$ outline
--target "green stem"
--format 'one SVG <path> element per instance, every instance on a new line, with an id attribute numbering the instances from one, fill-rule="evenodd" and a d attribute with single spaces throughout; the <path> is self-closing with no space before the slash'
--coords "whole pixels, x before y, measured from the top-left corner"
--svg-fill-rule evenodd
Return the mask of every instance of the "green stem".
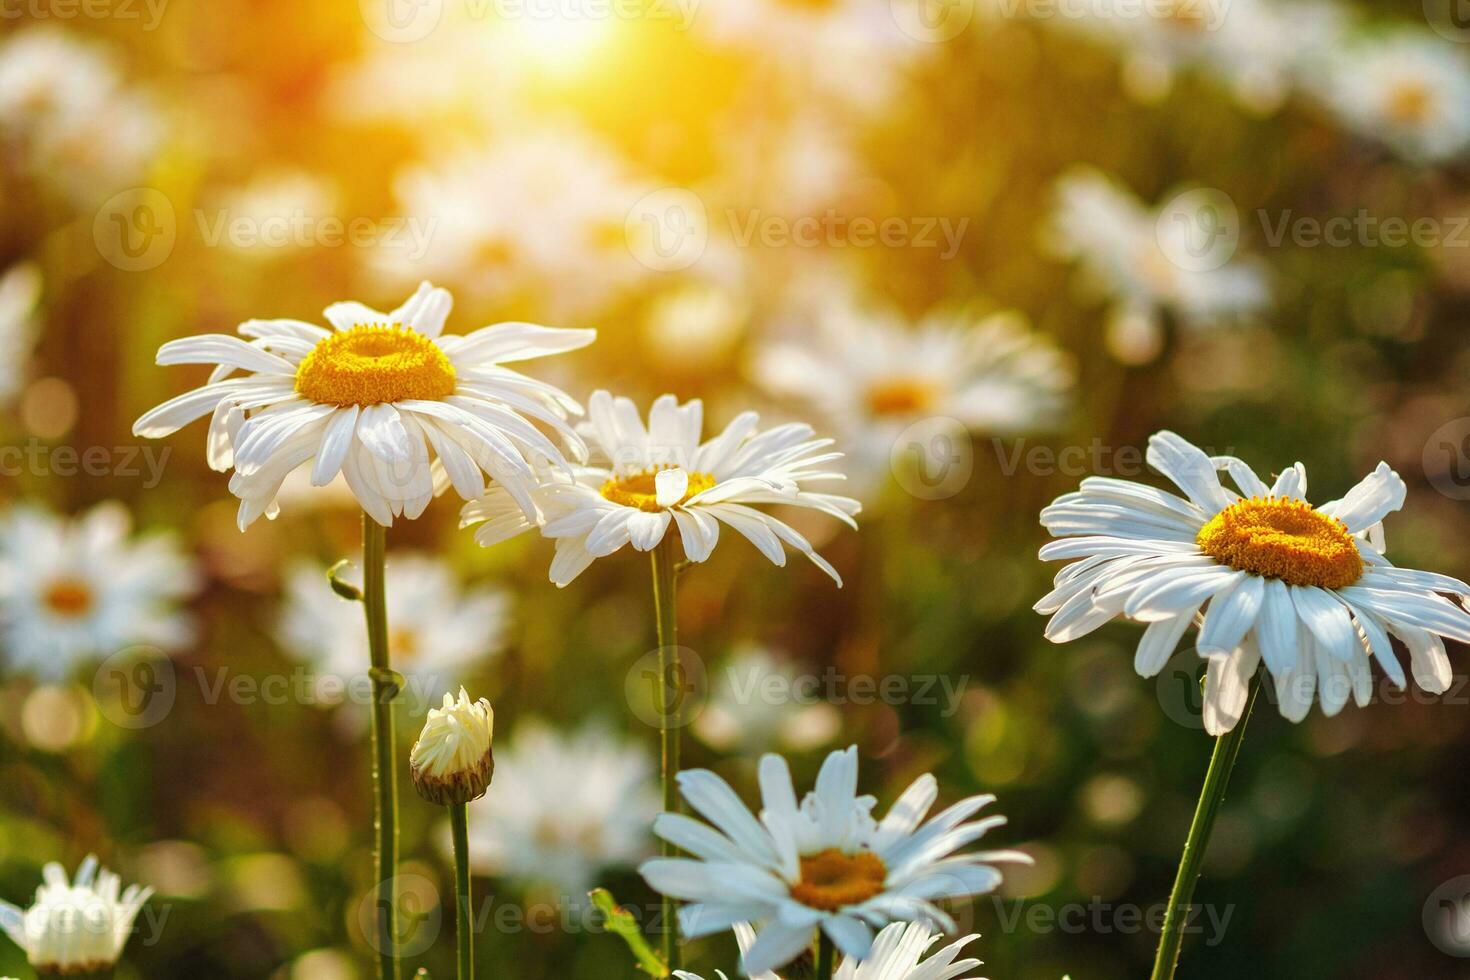
<path id="1" fill-rule="evenodd" d="M 681 750 L 681 728 L 677 721 L 681 682 L 678 675 L 680 668 L 677 640 L 676 590 L 677 536 L 668 532 L 652 553 L 652 578 L 659 650 L 659 673 L 662 686 L 659 703 L 662 806 L 665 812 L 678 812 L 679 800 L 675 778 L 679 770 Z M 682 968 L 682 952 L 678 939 L 677 903 L 667 895 L 662 897 L 663 934 L 662 941 L 663 958 L 671 971 Z M 668 842 L 663 840 L 661 852 L 664 857 L 674 856 L 676 849 Z"/>
<path id="2" fill-rule="evenodd" d="M 835 966 L 835 951 L 833 943 L 826 933 L 818 927 L 818 934 L 815 979 L 820 980 L 831 980 Z"/>
<path id="3" fill-rule="evenodd" d="M 474 973 L 473 956 L 472 906 L 467 820 L 467 806 L 462 803 L 448 806 L 452 830 L 456 883 L 458 971 L 458 980 L 472 980 Z"/>
<path id="4" fill-rule="evenodd" d="M 372 738 L 374 757 L 373 779 L 375 794 L 377 913 L 375 920 L 378 932 L 375 945 L 379 956 L 378 980 L 399 980 L 397 948 L 395 876 L 397 864 L 397 788 L 393 702 L 397 694 L 390 661 L 385 596 L 386 529 L 364 513 L 363 518 L 364 585 L 363 592 L 372 669 L 370 673 L 373 687 Z"/>
<path id="5" fill-rule="evenodd" d="M 1183 931 L 1213 828 L 1224 800 L 1230 777 L 1238 756 L 1247 724 L 1259 690 L 1259 678 L 1252 681 L 1244 712 L 1232 730 L 1217 738 L 1170 896 L 1151 980 L 1173 980 L 1183 941 Z"/>

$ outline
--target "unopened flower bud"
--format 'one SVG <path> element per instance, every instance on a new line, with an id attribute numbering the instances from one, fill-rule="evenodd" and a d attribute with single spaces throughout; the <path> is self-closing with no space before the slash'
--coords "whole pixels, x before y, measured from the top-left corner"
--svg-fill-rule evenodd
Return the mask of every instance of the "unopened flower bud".
<path id="1" fill-rule="evenodd" d="M 491 748 L 494 720 L 493 710 L 487 699 L 471 701 L 462 687 L 457 700 L 447 693 L 441 707 L 430 710 L 421 734 L 411 750 L 411 774 L 418 793 L 426 800 L 441 805 L 461 805 L 479 798 L 485 794 L 493 776 L 494 762 Z"/>

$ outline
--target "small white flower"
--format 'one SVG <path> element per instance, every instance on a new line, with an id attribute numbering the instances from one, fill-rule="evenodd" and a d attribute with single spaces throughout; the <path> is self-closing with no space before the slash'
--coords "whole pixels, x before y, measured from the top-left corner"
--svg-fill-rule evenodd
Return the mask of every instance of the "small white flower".
<path id="1" fill-rule="evenodd" d="M 853 527 L 861 505 L 854 499 L 810 490 L 803 485 L 841 480 L 841 475 L 822 468 L 842 455 L 828 450 L 833 440 L 817 438 L 809 425 L 792 423 L 759 433 L 757 413 L 744 411 L 716 437 L 702 442 L 703 406 L 697 399 L 680 405 L 672 394 L 655 400 L 646 428 L 633 401 L 598 390 L 590 399 L 588 421 L 581 426 L 598 456 L 594 465 L 577 469 L 573 480 L 550 472 L 535 493 L 541 535 L 558 541 L 549 576 L 560 587 L 572 581 L 595 560 L 629 546 L 648 552 L 675 528 L 688 561 L 705 562 L 718 542 L 722 523 L 745 537 L 776 565 L 785 566 L 787 545 L 804 554 L 840 584 L 840 575 L 797 530 L 759 509 L 756 505 L 784 505 L 819 510 Z M 534 526 L 498 486 L 463 509 L 462 525 L 480 524 L 475 537 L 485 547 L 503 541 Z"/>
<path id="2" fill-rule="evenodd" d="M 926 959 L 924 955 L 940 937 L 926 925 L 918 922 L 908 923 L 894 922 L 879 931 L 868 957 L 860 961 L 851 957 L 844 957 L 834 973 L 834 980 L 954 980 L 964 973 L 981 965 L 981 961 L 973 958 L 957 959 L 964 947 L 979 937 L 972 934 L 942 948 Z M 754 945 L 756 935 L 748 923 L 735 923 L 734 929 L 742 954 Z M 763 972 L 750 980 L 782 980 L 773 972 Z M 678 971 L 674 975 L 682 980 L 704 980 L 696 974 Z M 716 975 L 725 980 L 725 974 L 719 971 Z"/>
<path id="3" fill-rule="evenodd" d="M 1067 357 L 1046 337 L 1031 330 L 1021 314 L 1003 313 L 980 317 L 961 310 L 934 310 L 912 327 L 897 312 L 840 302 L 829 305 L 821 314 L 815 336 L 805 339 L 773 342 L 758 352 L 754 373 L 759 382 L 774 393 L 810 404 L 832 425 L 853 458 L 860 486 L 870 491 L 890 469 L 892 450 L 907 427 L 927 418 L 953 418 L 971 430 L 1002 435 L 1024 434 L 1055 424 L 1065 403 L 1074 375 Z"/>
<path id="4" fill-rule="evenodd" d="M 28 506 L 18 507 L 0 520 L 0 628 L 10 670 L 26 670 L 51 682 L 66 678 L 82 659 L 108 656 L 134 644 L 150 644 L 170 651 L 188 643 L 194 634 L 189 618 L 177 608 L 180 601 L 197 590 L 200 577 L 171 534 L 156 534 L 134 539 L 130 515 L 120 503 L 104 503 L 71 520 Z"/>
<path id="5" fill-rule="evenodd" d="M 410 760 L 412 778 L 421 797 L 442 805 L 461 805 L 483 796 L 490 782 L 494 767 L 491 748 L 494 728 L 494 713 L 488 699 L 471 700 L 462 686 L 457 700 L 446 692 L 441 708 L 430 709 L 420 736 L 412 748 Z"/>
<path id="6" fill-rule="evenodd" d="M 0 275 L 0 351 L 4 351 L 4 357 L 0 359 L 0 402 L 8 402 L 18 394 L 24 380 L 23 368 L 30 352 L 36 310 L 42 289 L 42 280 L 39 268 L 34 262 L 24 262 L 15 265 Z"/>
<path id="7" fill-rule="evenodd" d="M 243 256 L 263 260 L 287 256 L 302 248 L 326 243 L 313 236 L 313 229 L 333 214 L 337 199 L 336 191 L 328 180 L 303 170 L 282 170 L 257 174 L 247 183 L 231 188 L 219 195 L 201 219 L 207 222 L 207 233 L 217 236 L 220 244 Z"/>
<path id="8" fill-rule="evenodd" d="M 362 508 L 379 524 L 390 525 L 396 515 L 418 518 L 434 495 L 451 486 L 468 501 L 485 493 L 484 472 L 529 511 L 533 469 L 526 456 L 565 466 L 561 452 L 525 415 L 559 430 L 575 451 L 582 445 L 564 419 L 581 408 L 560 390 L 503 366 L 508 363 L 578 349 L 595 340 L 595 330 L 557 330 L 525 323 L 502 323 L 464 335 L 441 335 L 453 302 L 449 293 L 425 282 L 401 307 L 385 314 L 355 302 L 334 303 L 323 314 L 334 330 L 295 320 L 250 320 L 238 329 L 249 341 L 219 333 L 170 341 L 159 350 L 158 364 L 217 364 L 207 384 L 150 410 L 133 425 L 134 435 L 159 439 L 211 413 L 207 461 L 218 471 L 234 470 L 229 489 L 241 500 L 237 522 L 242 530 L 262 515 L 277 516 L 277 494 L 290 472 L 308 467 L 314 486 L 326 486 L 341 472 Z"/>
<path id="9" fill-rule="evenodd" d="M 494 792 L 468 806 L 470 855 L 475 872 L 553 888 L 570 901 L 582 898 L 601 868 L 628 865 L 647 855 L 652 844 L 646 828 L 658 810 L 659 795 L 654 764 L 643 745 L 627 741 L 598 726 L 588 726 L 566 737 L 538 724 L 520 728 L 496 755 Z"/>
<path id="10" fill-rule="evenodd" d="M 880 821 L 873 817 L 874 797 L 857 795 L 858 759 L 855 747 L 830 754 L 817 777 L 815 789 L 798 804 L 786 760 L 772 754 L 761 758 L 759 774 L 763 805 L 757 820 L 723 779 L 703 769 L 678 774 L 683 797 L 713 827 L 681 814 L 661 813 L 654 826 L 658 835 L 691 855 L 686 858 L 657 858 L 644 863 L 639 871 L 655 891 L 691 903 L 680 910 L 680 928 L 690 938 L 713 934 L 740 920 L 758 923 L 759 935 L 742 959 L 749 975 L 780 968 L 809 948 L 815 928 L 821 928 L 845 955 L 863 961 L 874 945 L 873 927 L 893 922 L 918 922 L 949 932 L 955 924 L 934 902 L 988 893 L 1002 882 L 998 862 L 1030 862 L 1028 856 L 1011 850 L 956 853 L 1006 821 L 1002 816 L 968 819 L 993 800 L 991 796 L 969 797 L 923 823 L 938 796 L 937 780 L 927 774 L 914 781 Z"/>
<path id="11" fill-rule="evenodd" d="M 404 172 L 394 183 L 403 212 L 431 230 L 421 256 L 400 248 L 374 254 L 385 272 L 404 278 L 426 274 L 449 282 L 471 295 L 506 302 L 533 299 L 554 316 L 584 316 L 648 274 L 630 250 L 625 227 L 631 208 L 651 188 L 636 180 L 615 150 L 585 131 L 567 126 L 547 126 L 502 137 L 487 145 L 456 153 Z"/>
<path id="12" fill-rule="evenodd" d="M 153 891 L 133 884 L 121 891 L 119 876 L 99 867 L 95 856 L 86 857 L 71 883 L 61 865 L 49 862 L 43 869 L 44 884 L 38 888 L 32 905 L 24 910 L 0 900 L 0 928 L 26 953 L 29 964 L 41 974 L 71 974 L 111 970 L 132 931 L 135 918 Z"/>
<path id="13" fill-rule="evenodd" d="M 1110 301 L 1107 344 L 1115 357 L 1126 363 L 1145 363 L 1158 355 L 1164 340 L 1162 316 L 1170 313 L 1184 328 L 1205 329 L 1237 321 L 1261 310 L 1270 300 L 1264 272 L 1249 260 L 1233 257 L 1213 268 L 1190 267 L 1177 259 L 1192 254 L 1193 244 L 1181 238 L 1192 231 L 1174 221 L 1159 222 L 1159 212 L 1144 206 L 1138 198 L 1101 172 L 1083 166 L 1070 171 L 1057 181 L 1055 207 L 1043 240 L 1053 255 L 1079 263 L 1089 288 Z"/>
<path id="14" fill-rule="evenodd" d="M 1433 163 L 1457 157 L 1470 146 L 1470 66 L 1463 52 L 1426 31 L 1402 31 L 1339 46 L 1321 81 L 1321 97 L 1346 125 L 1360 134 L 1384 142 L 1410 160 Z"/>
<path id="15" fill-rule="evenodd" d="M 1405 502 L 1406 484 L 1384 463 L 1341 498 L 1314 508 L 1306 500 L 1306 472 L 1300 462 L 1288 468 L 1269 486 L 1237 457 L 1208 455 L 1172 432 L 1152 436 L 1146 459 L 1185 493 L 1184 497 L 1120 479 L 1091 478 L 1041 512 L 1042 524 L 1059 539 L 1042 548 L 1043 560 L 1081 559 L 1058 573 L 1055 590 L 1036 604 L 1036 611 L 1051 615 L 1046 635 L 1056 643 L 1076 639 L 1119 617 L 1149 624 L 1134 659 L 1136 672 L 1147 678 L 1162 670 L 1190 626 L 1200 620 L 1198 650 L 1208 661 L 1204 711 L 1206 730 L 1217 735 L 1233 728 L 1244 710 L 1251 682 L 1263 661 L 1274 681 L 1281 714 L 1295 722 L 1305 718 L 1316 694 L 1326 715 L 1336 715 L 1351 694 L 1361 707 L 1373 696 L 1370 656 L 1401 689 L 1407 680 L 1389 636 L 1397 636 L 1409 650 L 1415 682 L 1431 693 L 1444 693 L 1452 679 L 1443 639 L 1470 642 L 1470 614 L 1444 595 L 1467 599 L 1470 585 L 1440 574 L 1394 567 L 1383 555 L 1382 520 Z M 1241 493 L 1222 486 L 1220 472 L 1228 473 Z"/>
<path id="16" fill-rule="evenodd" d="M 419 692 L 455 686 L 479 662 L 487 661 L 504 649 L 511 620 L 511 597 L 506 591 L 490 587 L 462 588 L 448 563 L 428 555 L 393 552 L 387 558 L 385 597 L 389 629 L 388 645 L 392 665 L 410 680 L 410 689 Z M 342 598 L 326 587 L 326 567 L 313 562 L 300 562 L 290 569 L 285 580 L 285 598 L 277 630 L 281 644 L 289 651 L 321 672 L 318 687 L 364 675 L 370 662 L 361 604 Z M 343 580 L 361 587 L 360 570 L 342 575 Z"/>

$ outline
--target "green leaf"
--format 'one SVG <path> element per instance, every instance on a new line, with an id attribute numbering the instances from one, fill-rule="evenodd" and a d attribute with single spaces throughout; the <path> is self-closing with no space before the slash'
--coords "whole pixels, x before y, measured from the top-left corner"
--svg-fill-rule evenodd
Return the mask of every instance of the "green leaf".
<path id="1" fill-rule="evenodd" d="M 652 976 L 660 978 L 670 976 L 669 968 L 651 947 L 641 932 L 637 922 L 631 913 L 616 904 L 615 899 L 606 889 L 598 888 L 588 894 L 593 904 L 603 915 L 605 930 L 623 939 L 636 959 L 638 968 Z"/>

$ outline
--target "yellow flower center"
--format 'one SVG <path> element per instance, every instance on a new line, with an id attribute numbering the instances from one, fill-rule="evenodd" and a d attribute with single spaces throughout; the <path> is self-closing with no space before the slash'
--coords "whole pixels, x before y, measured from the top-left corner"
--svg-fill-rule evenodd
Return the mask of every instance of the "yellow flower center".
<path id="1" fill-rule="evenodd" d="M 656 477 L 661 468 L 656 468 L 625 477 L 615 477 L 604 482 L 600 490 L 603 497 L 615 503 L 649 512 L 657 512 L 666 509 L 657 503 Z M 697 494 L 709 489 L 715 485 L 715 478 L 709 473 L 691 472 L 688 476 L 688 487 L 685 494 L 675 505 L 684 503 Z"/>
<path id="2" fill-rule="evenodd" d="M 419 634 L 415 630 L 403 628 L 396 628 L 390 631 L 389 648 L 395 662 L 403 662 L 417 660 L 420 650 Z"/>
<path id="3" fill-rule="evenodd" d="M 1281 580 L 1291 585 L 1342 588 L 1355 582 L 1363 572 L 1363 560 L 1344 523 L 1315 510 L 1303 501 L 1288 498 L 1258 497 L 1240 501 L 1224 509 L 1201 528 L 1196 541 L 1205 554 L 1230 567 Z"/>
<path id="4" fill-rule="evenodd" d="M 800 880 L 790 888 L 792 897 L 806 906 L 826 911 L 837 911 L 844 907 L 860 904 L 882 891 L 887 874 L 886 866 L 876 854 L 864 851 L 850 856 L 837 849 L 828 849 L 814 855 L 800 857 Z"/>
<path id="5" fill-rule="evenodd" d="M 1414 81 L 1401 83 L 1388 95 L 1387 114 L 1394 121 L 1410 125 L 1424 123 L 1429 118 L 1433 103 L 1432 93 L 1424 84 Z"/>
<path id="6" fill-rule="evenodd" d="M 350 330 L 336 333 L 321 342 L 299 365 L 296 374 L 296 391 L 312 401 L 324 404 L 369 406 L 406 400 L 440 400 L 455 392 L 456 370 L 442 350 L 431 339 L 402 325 L 358 324 Z"/>
<path id="7" fill-rule="evenodd" d="M 48 586 L 42 595 L 43 602 L 52 612 L 63 617 L 76 618 L 84 616 L 92 609 L 95 600 L 93 591 L 89 585 L 81 581 L 70 579 L 59 579 Z"/>
<path id="8" fill-rule="evenodd" d="M 1205 26 L 1203 6 L 1203 0 L 1171 0 L 1160 12 L 1165 23 L 1173 27 L 1192 32 L 1203 30 Z"/>
<path id="9" fill-rule="evenodd" d="M 869 388 L 867 394 L 868 406 L 873 415 L 908 415 L 923 411 L 933 404 L 935 397 L 934 386 L 919 379 L 894 379 L 876 384 Z"/>

